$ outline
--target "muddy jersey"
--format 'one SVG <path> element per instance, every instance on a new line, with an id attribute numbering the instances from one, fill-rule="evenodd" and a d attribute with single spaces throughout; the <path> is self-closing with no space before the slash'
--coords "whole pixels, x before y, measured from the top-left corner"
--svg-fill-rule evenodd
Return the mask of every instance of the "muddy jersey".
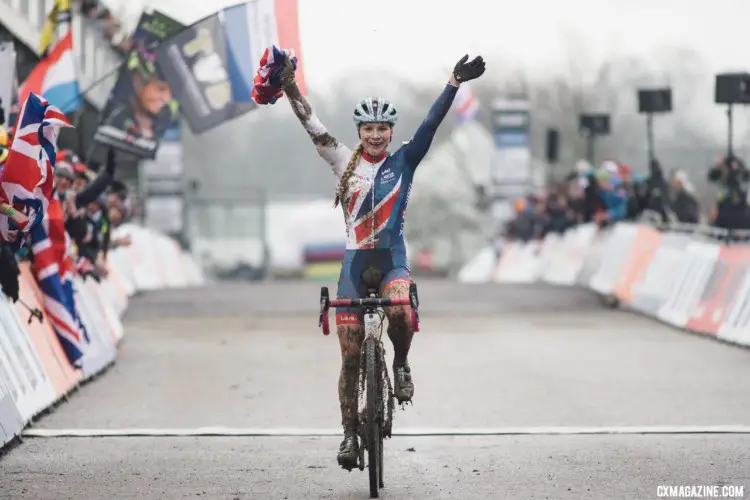
<path id="1" fill-rule="evenodd" d="M 390 248 L 398 261 L 406 261 L 404 233 L 405 214 L 415 171 L 429 149 L 438 127 L 449 110 L 458 89 L 448 84 L 433 105 L 411 140 L 402 145 L 397 151 L 380 159 L 371 158 L 364 153 L 350 178 L 347 193 L 348 199 L 343 201 L 347 232 L 346 252 L 376 248 Z M 317 118 L 311 111 L 307 121 L 302 121 L 315 143 L 319 155 L 330 164 L 337 179 L 341 178 L 352 156 L 352 151 L 331 137 Z M 299 108 L 294 111 L 300 115 Z M 320 140 L 324 136 L 328 140 Z"/>

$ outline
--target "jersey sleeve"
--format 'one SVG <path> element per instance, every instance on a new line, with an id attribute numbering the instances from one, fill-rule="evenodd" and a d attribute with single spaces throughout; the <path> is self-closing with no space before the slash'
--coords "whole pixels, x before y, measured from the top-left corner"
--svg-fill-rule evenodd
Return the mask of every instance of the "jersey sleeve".
<path id="1" fill-rule="evenodd" d="M 458 88 L 448 83 L 431 107 L 426 117 L 417 130 L 413 138 L 402 147 L 402 154 L 405 156 L 407 165 L 414 170 L 422 160 L 428 151 L 437 130 L 450 108 L 457 92 Z"/>
<path id="2" fill-rule="evenodd" d="M 349 162 L 353 153 L 347 146 L 341 143 L 330 134 L 314 113 L 311 113 L 308 122 L 303 124 L 306 130 L 311 137 L 318 153 L 331 167 L 337 178 L 341 177 Z"/>
<path id="3" fill-rule="evenodd" d="M 330 134 L 314 112 L 308 101 L 301 93 L 295 83 L 284 88 L 286 93 L 295 114 L 312 140 L 320 157 L 324 159 L 331 167 L 337 178 L 342 175 L 352 155 L 352 151 Z"/>

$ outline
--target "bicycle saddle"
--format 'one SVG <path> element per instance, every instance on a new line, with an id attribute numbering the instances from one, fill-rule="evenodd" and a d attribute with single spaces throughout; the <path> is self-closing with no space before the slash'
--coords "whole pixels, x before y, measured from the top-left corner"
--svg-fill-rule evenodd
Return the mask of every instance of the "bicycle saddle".
<path id="1" fill-rule="evenodd" d="M 360 291 L 364 297 L 373 291 L 377 294 L 383 279 L 388 271 L 393 268 L 393 259 L 390 250 L 386 249 L 368 249 L 359 251 L 353 256 L 352 265 L 352 278 L 359 280 Z"/>
<path id="2" fill-rule="evenodd" d="M 363 285 L 369 290 L 378 290 L 382 281 L 383 277 L 383 273 L 378 269 L 370 266 L 362 273 L 361 280 Z"/>

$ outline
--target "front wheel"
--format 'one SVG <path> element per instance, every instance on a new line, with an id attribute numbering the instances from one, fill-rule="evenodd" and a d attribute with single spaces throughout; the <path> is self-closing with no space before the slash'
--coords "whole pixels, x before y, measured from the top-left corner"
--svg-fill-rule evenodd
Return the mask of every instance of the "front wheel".
<path id="1" fill-rule="evenodd" d="M 378 488 L 382 483 L 380 472 L 382 456 L 381 452 L 382 446 L 382 418 L 379 409 L 382 398 L 379 377 L 377 349 L 377 340 L 373 338 L 367 338 L 364 343 L 366 368 L 365 372 L 366 376 L 366 437 L 367 445 L 370 492 L 370 498 L 378 498 Z"/>

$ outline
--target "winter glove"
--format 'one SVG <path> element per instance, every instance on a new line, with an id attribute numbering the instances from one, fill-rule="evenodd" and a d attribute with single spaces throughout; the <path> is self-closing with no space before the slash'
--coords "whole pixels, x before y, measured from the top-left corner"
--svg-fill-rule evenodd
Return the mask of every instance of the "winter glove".
<path id="1" fill-rule="evenodd" d="M 479 77 L 485 72 L 485 64 L 482 57 L 480 56 L 475 57 L 472 61 L 467 63 L 469 55 L 467 54 L 459 60 L 455 65 L 453 73 L 454 77 L 458 83 L 469 81 Z"/>

